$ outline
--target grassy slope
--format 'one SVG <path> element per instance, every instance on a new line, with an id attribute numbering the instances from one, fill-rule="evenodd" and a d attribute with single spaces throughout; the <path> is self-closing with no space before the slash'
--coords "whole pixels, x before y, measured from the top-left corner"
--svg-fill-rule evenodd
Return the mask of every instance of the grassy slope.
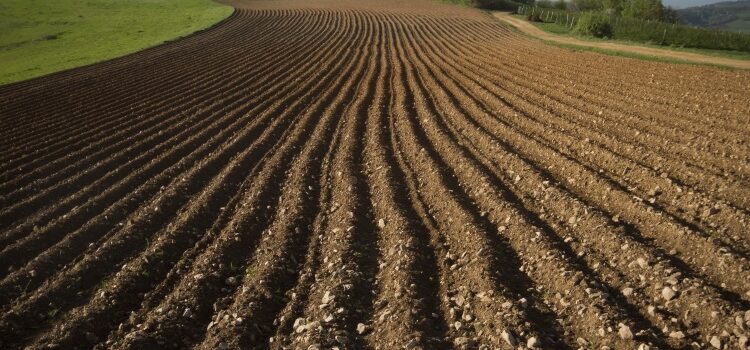
<path id="1" fill-rule="evenodd" d="M 725 30 L 750 33 L 750 1 L 746 0 L 742 1 L 726 1 L 708 5 L 685 8 L 677 11 L 681 21 L 693 26 L 712 28 L 719 28 Z"/>
<path id="2" fill-rule="evenodd" d="M 748 33 L 750 33 L 750 9 L 746 9 L 740 13 L 736 14 L 737 15 L 737 19 L 731 22 L 724 24 L 723 27 L 728 30 L 737 31 Z"/>
<path id="3" fill-rule="evenodd" d="M 610 40 L 584 36 L 574 35 L 572 31 L 563 25 L 554 23 L 550 23 L 532 22 L 532 24 L 541 29 L 548 32 L 560 35 L 574 36 L 579 39 L 588 40 L 594 42 L 618 42 L 626 44 L 672 50 L 676 51 L 691 52 L 720 57 L 724 57 L 728 58 L 750 60 L 750 53 L 746 52 L 722 50 L 701 49 L 676 47 L 670 46 L 663 46 L 651 44 L 639 43 L 623 40 Z M 522 15 L 517 17 L 526 19 Z M 600 50 L 603 51 L 612 51 L 610 50 Z"/>
<path id="4" fill-rule="evenodd" d="M 231 7 L 220 5 L 209 0 L 0 0 L 0 84 L 18 81 L 117 57 L 159 44 L 165 41 L 186 35 L 207 27 L 229 16 L 233 11 Z"/>

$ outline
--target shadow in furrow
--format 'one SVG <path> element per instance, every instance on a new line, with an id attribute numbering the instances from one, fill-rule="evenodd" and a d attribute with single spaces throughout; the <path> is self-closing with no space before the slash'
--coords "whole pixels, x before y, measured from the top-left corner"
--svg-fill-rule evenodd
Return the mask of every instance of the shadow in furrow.
<path id="1" fill-rule="evenodd" d="M 517 300 L 523 297 L 530 297 L 529 292 L 537 289 L 534 283 L 526 274 L 519 272 L 522 264 L 520 259 L 509 243 L 505 238 L 491 233 L 499 231 L 498 226 L 493 223 L 486 217 L 478 214 L 478 210 L 471 201 L 469 196 L 456 178 L 455 174 L 435 148 L 425 133 L 414 119 L 418 114 L 413 93 L 407 87 L 405 91 L 405 105 L 407 109 L 407 115 L 412 116 L 405 121 L 410 124 L 418 144 L 422 145 L 428 156 L 434 160 L 438 166 L 436 172 L 446 186 L 448 191 L 453 195 L 453 199 L 463 210 L 471 215 L 473 221 L 477 223 L 493 251 L 488 259 L 493 274 L 492 279 L 497 285 L 514 294 L 509 299 Z M 557 343 L 557 347 L 568 348 L 564 341 L 564 334 L 561 324 L 555 319 L 555 315 L 549 312 L 545 312 L 535 307 L 529 307 L 528 320 L 535 322 L 537 329 L 545 330 Z M 402 72 L 400 79 L 407 82 L 406 69 L 414 70 L 414 66 L 407 66 Z M 429 109 L 433 113 L 437 113 L 432 104 L 426 100 Z M 424 86 L 419 85 L 419 89 L 426 91 Z M 535 296 L 529 301 L 534 305 Z M 398 144 L 398 136 L 394 134 Z M 419 76 L 414 71 L 412 74 Z"/>
<path id="2" fill-rule="evenodd" d="M 393 80 L 393 67 L 390 65 L 386 75 L 380 79 L 383 80 L 382 97 L 374 102 L 379 106 L 379 110 L 371 121 L 374 125 L 365 137 L 376 137 L 375 141 L 368 141 L 378 145 L 378 151 L 387 168 L 392 172 L 392 176 L 383 176 L 386 185 L 392 189 L 395 194 L 404 196 L 389 204 L 405 217 L 409 230 L 408 234 L 415 240 L 418 252 L 415 257 L 415 267 L 420 273 L 421 279 L 417 277 L 416 290 L 421 299 L 425 322 L 421 322 L 417 325 L 429 340 L 424 344 L 437 348 L 448 348 L 446 341 L 448 330 L 448 325 L 445 317 L 434 317 L 433 314 L 446 314 L 447 310 L 441 310 L 440 292 L 443 290 L 439 273 L 441 269 L 436 256 L 437 246 L 442 246 L 442 242 L 432 242 L 427 227 L 423 226 L 421 217 L 408 195 L 411 191 L 406 182 L 408 178 L 399 164 L 394 153 L 391 140 L 392 130 L 388 121 L 392 109 L 382 108 L 385 104 L 391 104 L 393 99 L 392 85 L 384 85 Z M 385 45 L 386 57 L 390 56 L 391 46 Z M 375 185 L 369 185 L 368 190 L 368 198 L 373 198 L 371 190 Z"/>
<path id="3" fill-rule="evenodd" d="M 626 232 L 630 239 L 643 244 L 662 253 L 661 257 L 671 261 L 687 276 L 692 277 L 699 277 L 708 285 L 714 288 L 728 301 L 747 309 L 750 303 L 744 300 L 736 293 L 717 286 L 704 276 L 688 266 L 685 262 L 674 256 L 664 253 L 660 247 L 654 244 L 652 239 L 642 236 L 635 226 L 631 226 L 630 230 Z M 531 159 L 527 158 L 513 146 L 495 136 L 472 118 L 466 118 L 475 128 L 490 136 L 493 140 L 511 153 L 516 155 L 523 161 L 548 180 L 555 181 L 555 176 L 548 171 L 535 164 Z M 607 175 L 596 171 L 589 166 L 570 156 L 557 152 L 565 159 L 581 167 L 590 173 L 596 174 L 613 188 L 625 193 L 632 194 L 628 188 Z M 567 194 L 590 207 L 602 212 L 605 217 L 613 217 L 613 215 L 602 208 L 598 208 L 595 204 L 564 187 L 560 188 Z M 544 141 L 519 129 L 504 120 L 496 119 L 501 123 L 523 136 L 536 141 L 550 149 L 556 149 Z M 459 84 L 455 84 L 458 89 L 481 108 L 487 115 L 492 115 L 481 101 L 479 101 L 467 90 Z M 511 102 L 502 97 L 488 91 L 496 98 L 525 117 L 532 118 L 525 111 L 517 109 Z M 693 228 L 698 232 L 702 231 L 686 222 L 667 213 L 659 211 L 665 216 L 686 227 Z M 723 242 L 714 242 L 719 246 L 744 257 L 746 256 L 728 246 Z M 460 105 L 454 96 L 447 94 L 455 106 Z M 464 109 L 463 114 L 468 115 Z M 441 88 L 446 89 L 441 83 Z"/>

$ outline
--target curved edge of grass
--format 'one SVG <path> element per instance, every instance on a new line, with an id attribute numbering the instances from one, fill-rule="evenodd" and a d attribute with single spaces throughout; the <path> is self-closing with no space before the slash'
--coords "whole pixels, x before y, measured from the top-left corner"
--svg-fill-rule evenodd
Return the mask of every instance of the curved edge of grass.
<path id="1" fill-rule="evenodd" d="M 5 0 L 0 3 L 0 85 L 5 85 L 109 60 L 124 56 L 205 30 L 216 25 L 231 16 L 235 8 L 209 0 L 132 0 L 128 1 L 108 0 Z"/>

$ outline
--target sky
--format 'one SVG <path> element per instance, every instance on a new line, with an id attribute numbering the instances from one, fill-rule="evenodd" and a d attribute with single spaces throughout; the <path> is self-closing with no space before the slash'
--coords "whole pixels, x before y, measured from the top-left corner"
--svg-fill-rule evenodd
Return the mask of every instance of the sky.
<path id="1" fill-rule="evenodd" d="M 713 3 L 722 2 L 728 0 L 662 0 L 662 3 L 666 6 L 671 6 L 674 8 L 683 8 L 695 6 L 699 6 Z"/>

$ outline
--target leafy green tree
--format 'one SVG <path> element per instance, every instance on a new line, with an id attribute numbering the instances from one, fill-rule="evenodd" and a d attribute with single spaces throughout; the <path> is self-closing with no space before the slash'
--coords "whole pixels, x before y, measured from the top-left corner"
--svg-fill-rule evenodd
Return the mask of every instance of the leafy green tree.
<path id="1" fill-rule="evenodd" d="M 622 11 L 625 5 L 629 0 L 602 0 L 602 7 L 612 13 L 616 14 L 620 14 Z"/>
<path id="2" fill-rule="evenodd" d="M 629 0 L 622 10 L 622 16 L 646 20 L 661 21 L 664 17 L 664 7 L 660 0 Z"/>
<path id="3" fill-rule="evenodd" d="M 603 10 L 603 4 L 602 0 L 573 0 L 573 5 L 577 10 L 582 11 L 586 11 Z"/>
<path id="4" fill-rule="evenodd" d="M 552 8 L 553 6 L 552 1 L 550 0 L 536 0 L 534 4 L 538 7 L 547 8 Z"/>
<path id="5" fill-rule="evenodd" d="M 679 15 L 677 11 L 673 8 L 670 6 L 668 6 L 664 8 L 662 21 L 670 23 L 678 23 L 679 21 Z"/>

